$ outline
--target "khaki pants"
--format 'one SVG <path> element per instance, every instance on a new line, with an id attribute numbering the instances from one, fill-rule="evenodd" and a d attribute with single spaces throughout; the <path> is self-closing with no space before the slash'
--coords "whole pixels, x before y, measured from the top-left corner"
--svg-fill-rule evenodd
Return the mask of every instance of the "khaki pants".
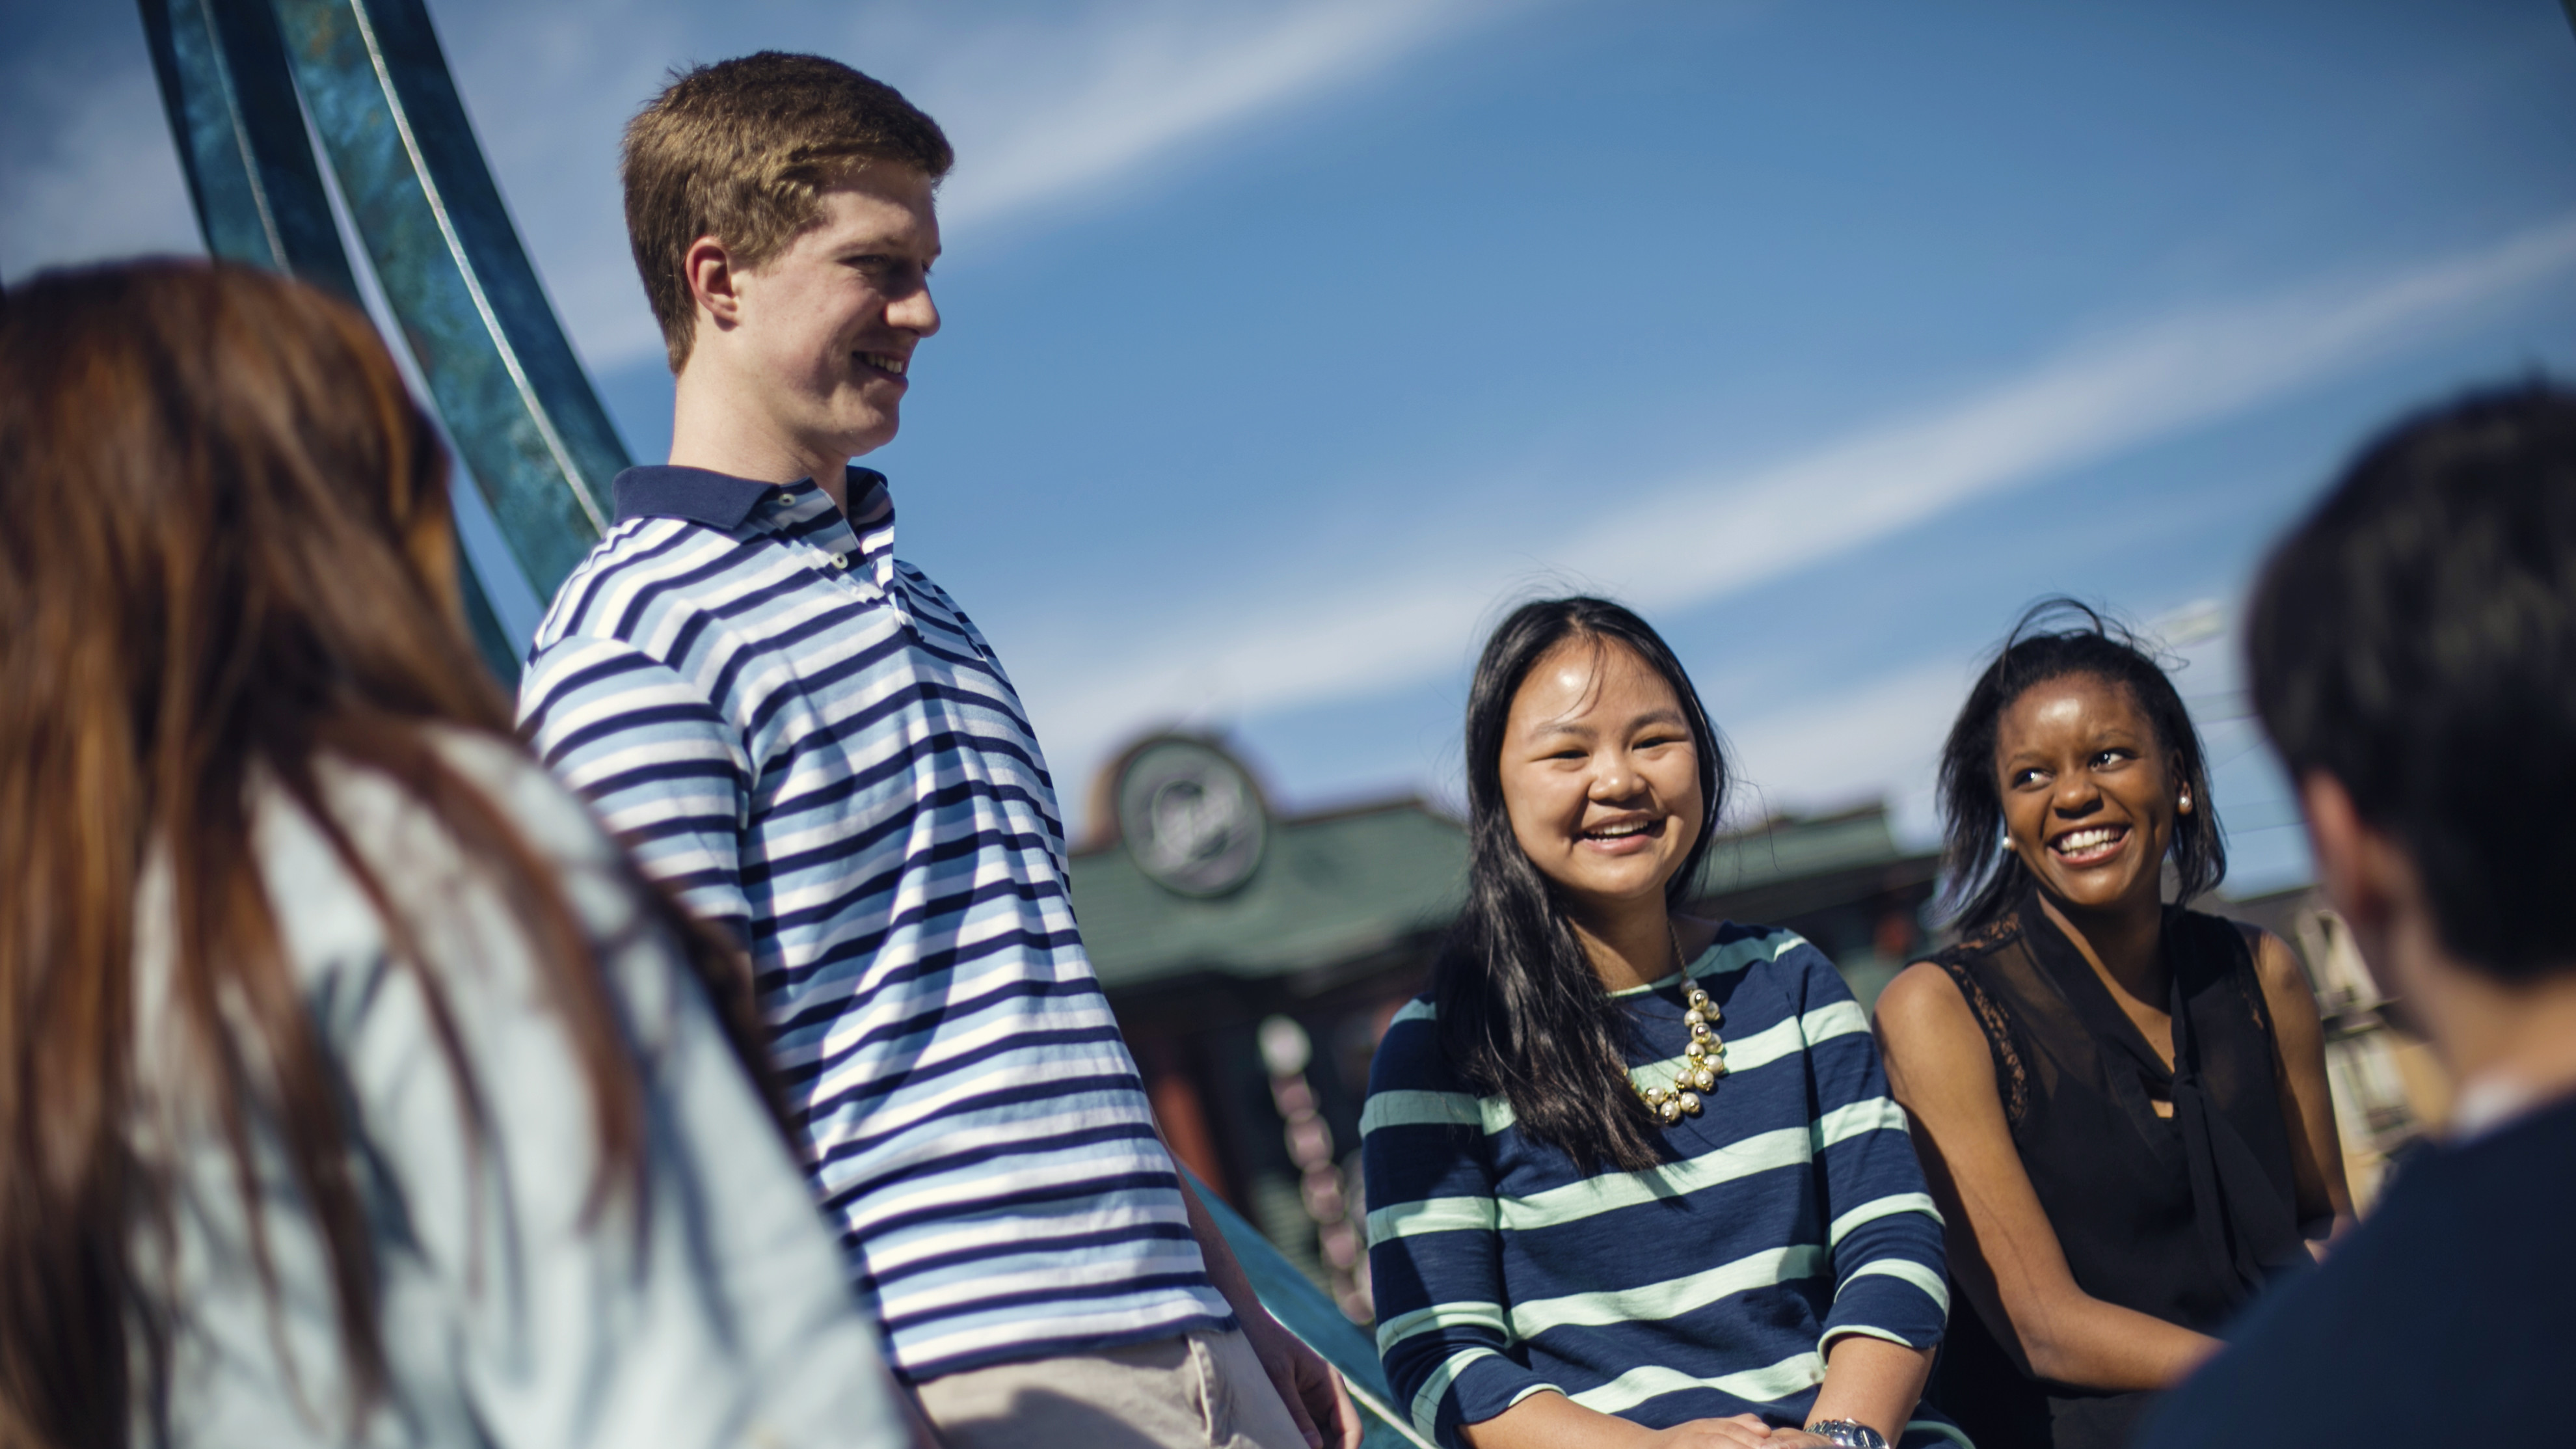
<path id="1" fill-rule="evenodd" d="M 949 1449 L 1306 1449 L 1305 1441 L 1243 1333 L 1199 1331 L 1110 1350 L 969 1370 L 933 1379 L 918 1387 L 923 1408 Z"/>

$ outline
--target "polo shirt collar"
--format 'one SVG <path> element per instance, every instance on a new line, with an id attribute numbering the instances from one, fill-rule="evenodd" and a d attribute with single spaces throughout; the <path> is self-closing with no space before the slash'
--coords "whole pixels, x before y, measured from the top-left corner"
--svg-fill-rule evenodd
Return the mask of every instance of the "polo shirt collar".
<path id="1" fill-rule="evenodd" d="M 647 465 L 626 469 L 613 479 L 612 492 L 618 523 L 644 518 L 675 518 L 729 531 L 741 528 L 763 500 L 785 494 L 795 497 L 815 488 L 810 478 L 783 485 L 755 481 L 700 468 L 669 465 Z M 883 474 L 851 464 L 845 471 L 845 497 L 851 500 L 853 514 L 863 518 L 872 513 L 887 484 Z"/>

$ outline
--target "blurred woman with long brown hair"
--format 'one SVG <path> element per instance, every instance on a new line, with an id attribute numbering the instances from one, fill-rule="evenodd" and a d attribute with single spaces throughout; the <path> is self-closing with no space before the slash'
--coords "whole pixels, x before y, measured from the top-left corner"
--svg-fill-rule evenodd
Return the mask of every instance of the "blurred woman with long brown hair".
<path id="1" fill-rule="evenodd" d="M 901 1443 L 908 1431 L 754 1070 L 743 990 L 721 945 L 692 931 L 521 748 L 461 623 L 443 450 L 364 316 L 307 288 L 243 268 L 166 261 L 48 276 L 10 294 L 0 329 L 0 1165 L 0 1446 Z"/>

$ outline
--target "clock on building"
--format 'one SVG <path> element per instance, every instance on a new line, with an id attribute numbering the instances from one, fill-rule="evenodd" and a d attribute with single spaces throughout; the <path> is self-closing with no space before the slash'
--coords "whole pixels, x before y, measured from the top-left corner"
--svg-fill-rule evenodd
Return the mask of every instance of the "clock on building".
<path id="1" fill-rule="evenodd" d="M 1214 898 L 1246 883 L 1260 866 L 1268 836 L 1268 818 L 1257 787 L 1242 765 L 1209 743 L 1186 737 L 1167 737 L 1146 742 L 1130 752 L 1115 786 L 1115 810 L 1120 834 L 1140 870 L 1157 884 L 1184 896 Z"/>

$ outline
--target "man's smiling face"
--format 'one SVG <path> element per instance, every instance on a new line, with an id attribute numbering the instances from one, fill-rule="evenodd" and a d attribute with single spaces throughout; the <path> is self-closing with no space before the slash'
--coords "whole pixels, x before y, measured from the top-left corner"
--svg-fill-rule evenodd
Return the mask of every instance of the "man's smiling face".
<path id="1" fill-rule="evenodd" d="M 821 195 L 821 219 L 764 264 L 734 274 L 740 313 L 729 325 L 752 375 L 749 404 L 767 415 L 768 432 L 806 458 L 847 458 L 874 450 L 895 437 L 913 349 L 940 326 L 928 288 L 928 271 L 941 250 L 930 179 L 907 165 L 876 161 Z"/>

